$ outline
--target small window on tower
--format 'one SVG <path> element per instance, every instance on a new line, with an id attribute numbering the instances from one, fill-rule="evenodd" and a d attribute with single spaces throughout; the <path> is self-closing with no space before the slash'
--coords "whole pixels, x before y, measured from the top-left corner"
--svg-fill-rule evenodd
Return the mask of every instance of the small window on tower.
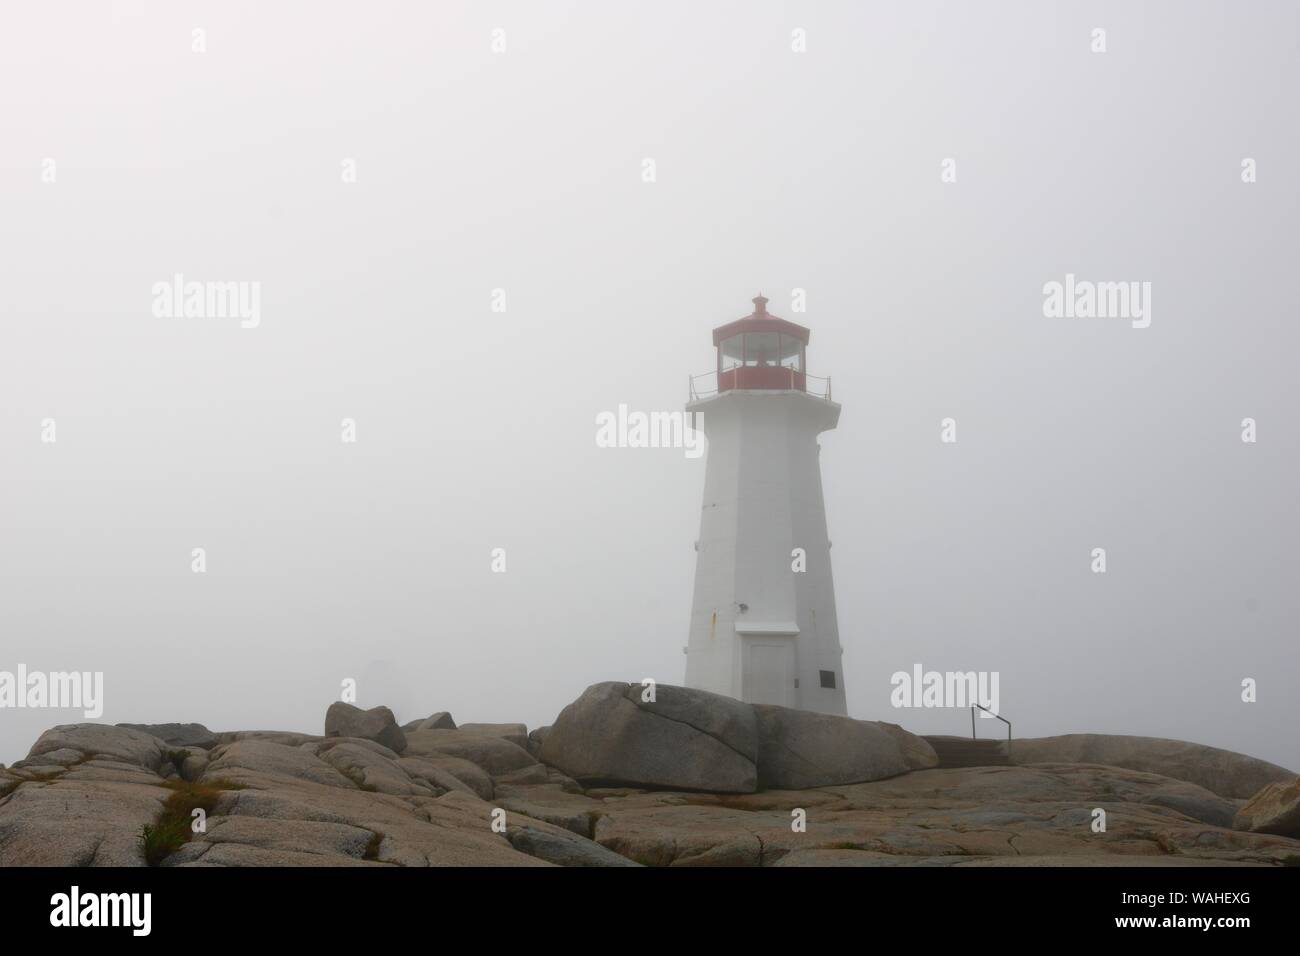
<path id="1" fill-rule="evenodd" d="M 834 671 L 826 670 L 819 671 L 820 677 L 820 686 L 823 688 L 832 689 L 836 689 L 836 676 Z"/>

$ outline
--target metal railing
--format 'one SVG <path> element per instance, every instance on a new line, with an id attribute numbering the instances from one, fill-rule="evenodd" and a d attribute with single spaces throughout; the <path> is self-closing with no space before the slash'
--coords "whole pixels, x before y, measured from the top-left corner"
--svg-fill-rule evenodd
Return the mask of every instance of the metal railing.
<path id="1" fill-rule="evenodd" d="M 805 389 L 807 392 L 815 397 L 819 397 L 832 401 L 831 380 L 829 376 L 823 377 L 806 374 L 806 379 L 813 381 L 824 382 L 824 391 L 818 392 L 810 388 Z"/>
<path id="2" fill-rule="evenodd" d="M 1007 740 L 1009 745 L 1012 738 L 1012 727 L 1011 722 L 1002 717 L 1001 715 L 978 703 L 972 703 L 971 708 L 972 739 L 977 739 L 975 727 L 975 707 L 983 711 L 1000 720 L 1007 725 Z"/>
<path id="3" fill-rule="evenodd" d="M 802 373 L 790 366 L 782 366 L 789 370 L 790 378 L 789 388 L 793 390 L 798 389 L 814 397 L 832 401 L 831 378 Z M 688 376 L 688 390 L 689 402 L 718 394 L 718 372 L 713 370 L 708 372 Z M 751 368 L 755 366 L 737 366 L 723 371 L 732 371 L 736 368 Z M 804 387 L 799 389 L 799 379 L 803 380 Z"/>
<path id="4" fill-rule="evenodd" d="M 688 376 L 689 401 L 694 401 L 717 394 L 717 373 L 715 371 Z M 712 376 L 713 389 L 700 388 L 697 383 Z"/>

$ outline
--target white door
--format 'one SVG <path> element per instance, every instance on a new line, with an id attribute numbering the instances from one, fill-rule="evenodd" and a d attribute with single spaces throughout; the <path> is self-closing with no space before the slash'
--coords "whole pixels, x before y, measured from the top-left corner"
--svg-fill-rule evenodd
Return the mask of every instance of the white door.
<path id="1" fill-rule="evenodd" d="M 789 707 L 795 707 L 795 643 L 791 638 L 746 637 L 742 644 L 743 664 L 743 700 L 749 703 L 768 704 Z"/>

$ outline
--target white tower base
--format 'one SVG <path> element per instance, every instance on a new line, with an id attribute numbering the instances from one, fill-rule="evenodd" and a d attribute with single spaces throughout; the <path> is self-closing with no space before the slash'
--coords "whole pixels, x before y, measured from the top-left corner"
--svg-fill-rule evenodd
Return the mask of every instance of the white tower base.
<path id="1" fill-rule="evenodd" d="M 846 715 L 845 694 L 819 460 L 818 434 L 836 426 L 841 406 L 798 390 L 752 390 L 738 389 L 687 404 L 709 441 L 685 685 L 747 701 Z M 794 549 L 803 549 L 807 569 L 796 573 Z"/>

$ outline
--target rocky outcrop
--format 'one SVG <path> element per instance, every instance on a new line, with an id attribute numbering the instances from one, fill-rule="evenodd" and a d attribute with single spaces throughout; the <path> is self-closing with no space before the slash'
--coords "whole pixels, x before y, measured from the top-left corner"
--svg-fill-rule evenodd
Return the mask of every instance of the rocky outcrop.
<path id="1" fill-rule="evenodd" d="M 897 724 L 885 722 L 876 722 L 875 725 L 894 738 L 900 749 L 904 761 L 911 770 L 930 769 L 939 766 L 939 758 L 933 746 L 923 737 L 910 733 Z"/>
<path id="2" fill-rule="evenodd" d="M 194 747 L 207 750 L 217 745 L 218 741 L 215 735 L 202 724 L 193 723 L 141 724 L 120 723 L 116 726 L 140 731 L 154 736 L 175 747 Z"/>
<path id="3" fill-rule="evenodd" d="M 249 731 L 219 732 L 215 733 L 218 745 L 222 745 L 245 740 L 259 740 L 284 744 L 290 746 L 299 746 L 306 743 L 318 742 L 326 738 L 321 736 L 296 732 L 264 731 Z"/>
<path id="4" fill-rule="evenodd" d="M 343 702 L 335 702 L 327 709 L 324 737 L 345 737 L 360 738 L 375 741 L 397 753 L 403 752 L 406 746 L 405 734 L 397 724 L 394 715 L 389 708 L 382 706 L 364 710 Z"/>
<path id="5" fill-rule="evenodd" d="M 213 748 L 195 787 L 213 798 L 205 833 L 197 834 L 160 860 L 166 866 L 575 865 L 634 865 L 575 832 L 483 800 L 457 773 L 491 792 L 491 778 L 477 765 L 452 757 L 405 757 L 370 739 L 333 737 L 293 744 L 253 733 Z M 144 866 L 143 829 L 158 822 L 168 799 L 184 789 L 175 770 L 176 751 L 158 737 L 134 729 L 101 725 L 68 725 L 46 732 L 23 761 L 0 772 L 0 865 Z M 494 811 L 506 813 L 506 832 L 497 834 L 492 827 Z M 542 767 L 542 792 L 561 791 Z M 493 746 L 515 747 L 502 739 L 487 738 Z"/>
<path id="6" fill-rule="evenodd" d="M 434 713 L 426 718 L 411 721 L 401 727 L 405 731 L 418 730 L 441 729 L 456 730 L 457 726 L 450 713 L 443 711 Z"/>
<path id="7" fill-rule="evenodd" d="M 166 761 L 166 747 L 160 739 L 145 732 L 99 724 L 58 725 L 40 736 L 25 760 L 15 763 L 14 767 L 67 766 L 69 762 L 85 760 L 92 756 L 125 764 L 144 770 L 157 771 Z"/>
<path id="8" fill-rule="evenodd" d="M 651 702 L 640 685 L 601 683 L 592 686 L 561 712 L 542 742 L 538 758 L 581 783 L 614 782 L 645 786 L 744 793 L 755 790 L 757 783 L 757 722 L 751 707 L 738 701 L 705 692 L 659 685 Z"/>
<path id="9" fill-rule="evenodd" d="M 534 729 L 529 735 L 527 749 L 535 758 L 539 755 L 545 738 L 549 733 L 551 729 L 551 725 L 547 725 Z"/>
<path id="10" fill-rule="evenodd" d="M 1009 748 L 1009 759 L 1013 764 L 1022 765 L 1045 762 L 1098 764 L 1154 773 L 1196 784 L 1223 797 L 1247 799 L 1268 784 L 1285 782 L 1294 778 L 1297 774 L 1271 763 L 1227 750 L 1177 740 L 1125 735 L 1073 734 L 1061 736 L 1013 740 Z"/>
<path id="11" fill-rule="evenodd" d="M 492 776 L 473 762 L 433 752 L 422 756 L 404 756 L 397 762 L 412 778 L 425 780 L 429 785 L 446 789 L 465 789 L 484 800 L 493 798 L 495 788 Z M 459 787 L 448 782 L 445 777 L 458 782 Z"/>
<path id="12" fill-rule="evenodd" d="M 348 778 L 360 789 L 402 796 L 418 794 L 435 795 L 427 780 L 416 780 L 400 763 L 396 753 L 370 741 L 345 740 L 334 746 L 314 745 L 317 753 L 323 761 Z M 313 745 L 303 745 L 310 749 Z"/>
<path id="13" fill-rule="evenodd" d="M 1294 778 L 1290 782 L 1269 784 L 1251 798 L 1237 813 L 1234 823 L 1237 829 L 1258 833 L 1274 834 L 1296 838 L 1300 838 L 1300 778 Z"/>
<path id="14" fill-rule="evenodd" d="M 801 791 L 776 791 L 740 796 L 656 792 L 626 793 L 605 800 L 606 807 L 595 822 L 594 839 L 602 845 L 647 866 L 998 866 L 1161 865 L 1166 866 L 1279 865 L 1300 860 L 1300 840 L 1238 832 L 1188 815 L 1184 810 L 1198 805 L 1220 821 L 1235 804 L 1188 783 L 1113 767 L 1044 764 L 1032 767 L 993 767 L 924 770 L 874 782 Z M 1092 831 L 1093 810 L 1106 810 L 1107 830 L 1101 834 Z M 802 830 L 791 824 L 802 817 Z"/>
<path id="15" fill-rule="evenodd" d="M 218 776 L 241 787 L 224 795 L 209 820 L 209 832 L 194 839 L 168 858 L 165 865 L 338 865 L 529 865 L 541 862 L 513 849 L 503 835 L 491 831 L 491 806 L 460 790 L 442 790 L 409 774 L 394 753 L 348 741 L 323 750 L 319 756 L 307 750 L 263 741 L 241 741 L 218 752 L 204 781 Z M 225 818 L 240 819 L 234 832 L 211 825 Z M 286 820 L 297 824 L 292 840 L 284 836 Z M 474 800 L 473 812 L 457 800 Z M 354 830 L 366 831 L 362 841 Z"/>
<path id="16" fill-rule="evenodd" d="M 502 738 L 471 733 L 463 730 L 435 730 L 413 731 L 407 735 L 405 754 L 414 755 L 453 757 L 473 763 L 492 775 L 505 774 L 535 765 L 537 761 L 523 748 Z"/>
<path id="17" fill-rule="evenodd" d="M 0 866 L 143 866 L 140 838 L 141 828 L 156 819 L 170 793 L 160 772 L 171 765 L 164 752 L 166 746 L 159 738 L 131 729 L 91 724 L 62 725 L 45 732 L 32 747 L 27 758 L 0 772 Z"/>
<path id="18" fill-rule="evenodd" d="M 484 736 L 493 736 L 502 738 L 525 750 L 528 746 L 529 734 L 526 725 L 519 723 L 465 723 L 458 728 L 463 731 Z"/>
<path id="19" fill-rule="evenodd" d="M 1300 780 L 1268 786 L 1247 803 L 1170 776 L 1090 762 L 921 769 L 934 758 L 921 741 L 896 726 L 749 705 L 662 685 L 650 702 L 639 685 L 601 684 L 588 689 L 541 738 L 542 762 L 501 735 L 445 729 L 411 731 L 404 752 L 368 737 L 307 735 L 258 731 L 218 733 L 215 747 L 180 746 L 134 728 L 87 724 L 57 726 L 41 736 L 25 759 L 0 772 L 0 865 L 145 866 L 144 831 L 167 818 L 177 797 L 203 801 L 208 828 L 151 852 L 148 861 L 163 866 L 836 866 L 1279 865 L 1300 863 Z M 884 774 L 884 779 L 842 784 L 817 781 Z M 1092 831 L 1097 810 L 1106 811 L 1105 831 Z"/>
<path id="20" fill-rule="evenodd" d="M 656 686 L 652 695 L 640 685 L 606 683 L 591 686 L 540 736 L 537 758 L 583 783 L 662 787 L 741 793 L 764 788 L 810 788 L 880 779 L 938 764 L 931 745 L 900 727 L 787 708 L 748 704 L 703 691 L 665 685 Z"/>
<path id="21" fill-rule="evenodd" d="M 758 783 L 762 789 L 807 789 L 883 779 L 937 764 L 937 756 L 927 742 L 893 725 L 888 729 L 879 724 L 836 716 L 773 706 L 755 705 L 759 740 Z"/>

